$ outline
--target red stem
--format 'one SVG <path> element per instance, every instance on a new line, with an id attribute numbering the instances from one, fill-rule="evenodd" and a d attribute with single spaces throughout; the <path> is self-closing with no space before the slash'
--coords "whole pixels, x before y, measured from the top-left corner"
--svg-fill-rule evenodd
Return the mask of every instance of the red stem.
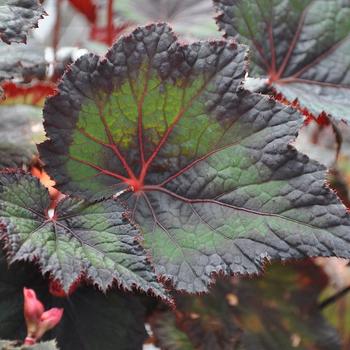
<path id="1" fill-rule="evenodd" d="M 54 55 L 54 61 L 56 61 L 56 55 L 60 37 L 61 16 L 61 0 L 57 0 L 56 3 L 56 19 L 53 36 L 53 43 L 52 43 Z"/>
<path id="2" fill-rule="evenodd" d="M 113 43 L 113 34 L 114 30 L 113 19 L 113 0 L 108 0 L 107 17 L 107 42 L 110 47 Z"/>
<path id="3" fill-rule="evenodd" d="M 28 345 L 30 346 L 36 344 L 36 339 L 32 338 L 31 336 L 27 336 L 24 341 L 24 345 Z"/>

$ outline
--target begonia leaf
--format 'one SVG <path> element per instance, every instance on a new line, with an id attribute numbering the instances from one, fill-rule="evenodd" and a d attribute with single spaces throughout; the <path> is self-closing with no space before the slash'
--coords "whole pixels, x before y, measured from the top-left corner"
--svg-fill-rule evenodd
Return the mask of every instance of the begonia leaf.
<path id="1" fill-rule="evenodd" d="M 139 28 L 115 44 L 103 59 L 91 54 L 81 57 L 64 76 L 56 95 L 48 99 L 44 108 L 45 126 L 49 140 L 39 146 L 39 152 L 49 174 L 55 180 L 60 191 L 84 197 L 90 201 L 100 200 L 127 189 L 121 197 L 128 201 L 132 219 L 141 227 L 144 237 L 144 244 L 151 256 L 158 275 L 170 280 L 178 289 L 193 292 L 206 291 L 214 273 L 231 273 L 254 274 L 260 271 L 265 259 L 286 259 L 310 256 L 331 256 L 350 257 L 350 218 L 345 207 L 325 183 L 325 168 L 294 149 L 291 144 L 304 120 L 298 112 L 267 97 L 241 90 L 241 84 L 246 72 L 246 47 L 227 41 L 196 42 L 189 45 L 181 45 L 166 24 L 154 24 Z"/>
<path id="2" fill-rule="evenodd" d="M 39 19 L 43 18 L 45 12 L 38 0 L 0 0 L 0 39 L 9 44 L 13 42 L 26 42 L 26 37 L 29 30 L 30 29 L 38 26 Z"/>
<path id="3" fill-rule="evenodd" d="M 17 173 L 1 173 L 0 178 L 0 217 L 2 236 L 6 243 L 7 254 L 11 263 L 24 260 L 35 261 L 40 267 L 44 274 L 48 273 L 61 284 L 64 290 L 68 292 L 71 285 L 80 278 L 84 278 L 105 291 L 115 282 L 127 291 L 134 287 L 146 292 L 150 291 L 155 295 L 165 297 L 165 293 L 162 287 L 158 284 L 145 252 L 138 241 L 138 229 L 128 221 L 126 212 L 123 206 L 113 199 L 99 203 L 89 204 L 81 200 L 66 198 L 59 202 L 53 214 L 49 215 L 50 200 L 47 189 L 41 185 L 37 179 L 30 176 Z"/>
<path id="4" fill-rule="evenodd" d="M 237 37 L 241 42 L 251 45 L 251 56 L 254 63 L 254 76 L 268 76 L 270 85 L 290 101 L 297 99 L 302 107 L 317 115 L 324 111 L 336 118 L 350 120 L 350 75 L 349 71 L 350 59 L 350 0 L 254 0 L 250 1 L 238 0 L 214 0 L 220 14 L 217 19 L 219 26 L 224 32 L 227 37 Z"/>

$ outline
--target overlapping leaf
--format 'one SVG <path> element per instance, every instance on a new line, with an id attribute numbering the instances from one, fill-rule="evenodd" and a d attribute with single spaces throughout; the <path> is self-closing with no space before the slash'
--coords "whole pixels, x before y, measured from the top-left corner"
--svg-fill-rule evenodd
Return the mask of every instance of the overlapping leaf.
<path id="1" fill-rule="evenodd" d="M 89 54 L 78 60 L 64 77 L 57 95 L 48 100 L 44 109 L 46 130 L 49 140 L 38 147 L 48 172 L 56 181 L 60 190 L 93 200 L 105 198 L 123 189 L 130 188 L 126 196 L 134 220 L 143 230 L 146 246 L 152 257 L 157 273 L 172 281 L 176 288 L 193 292 L 206 291 L 214 273 L 258 273 L 266 258 L 279 259 L 299 258 L 307 256 L 350 256 L 350 219 L 345 208 L 324 182 L 324 168 L 292 148 L 289 144 L 294 139 L 303 120 L 296 111 L 265 97 L 239 90 L 245 71 L 246 48 L 227 41 L 215 41 L 180 45 L 167 25 L 159 24 L 139 28 L 113 46 L 104 59 Z"/>
<path id="2" fill-rule="evenodd" d="M 265 275 L 259 279 L 249 280 L 220 281 L 212 290 L 210 294 L 201 296 L 177 296 L 177 312 L 170 311 L 157 314 L 151 323 L 159 348 L 166 350 L 194 349 L 211 350 L 281 350 L 337 350 L 341 348 L 338 334 L 326 321 L 322 316 L 317 304 L 318 297 L 327 284 L 327 280 L 318 267 L 309 263 L 302 263 L 288 266 L 274 265 L 269 267 Z"/>
<path id="3" fill-rule="evenodd" d="M 0 338 L 15 340 L 23 340 L 26 335 L 25 321 L 23 315 L 23 286 L 34 289 L 47 308 L 58 307 L 64 308 L 63 318 L 48 336 L 57 340 L 59 349 L 64 350 L 74 350 L 78 349 L 93 350 L 100 348 L 106 350 L 132 350 L 141 349 L 146 335 L 144 327 L 145 310 L 137 296 L 128 295 L 118 292 L 101 293 L 86 287 L 81 287 L 67 298 L 55 298 L 49 293 L 46 280 L 42 279 L 39 272 L 29 263 L 12 264 L 9 268 L 3 253 L 0 248 Z"/>
<path id="4" fill-rule="evenodd" d="M 37 27 L 39 19 L 43 18 L 45 12 L 38 0 L 0 0 L 0 38 L 5 42 L 9 44 L 12 42 L 26 42 L 26 36 L 29 29 Z"/>
<path id="5" fill-rule="evenodd" d="M 246 1 L 240 0 L 214 0 L 220 12 L 218 19 L 219 26 L 228 37 L 238 37 L 240 41 L 252 46 L 252 58 L 255 64 L 255 75 L 268 76 L 270 85 L 275 88 L 291 101 L 298 99 L 301 105 L 317 115 L 324 111 L 340 119 L 350 120 L 350 76 L 349 72 L 350 60 L 350 0 L 304 0 L 300 1 L 288 0 L 269 1 L 259 0 Z"/>
<path id="6" fill-rule="evenodd" d="M 7 249 L 11 262 L 26 260 L 37 261 L 43 273 L 50 273 L 52 277 L 61 283 L 65 291 L 80 277 L 84 277 L 105 291 L 115 280 L 120 286 L 128 290 L 135 286 L 144 291 L 151 291 L 156 295 L 164 297 L 164 290 L 158 284 L 143 250 L 137 241 L 138 231 L 127 219 L 124 207 L 115 201 L 111 200 L 89 205 L 85 202 L 72 199 L 63 199 L 58 205 L 53 216 L 48 216 L 48 211 L 50 200 L 47 190 L 36 179 L 26 175 L 3 173 L 0 177 L 0 218 L 3 228 L 3 237 L 6 241 Z"/>

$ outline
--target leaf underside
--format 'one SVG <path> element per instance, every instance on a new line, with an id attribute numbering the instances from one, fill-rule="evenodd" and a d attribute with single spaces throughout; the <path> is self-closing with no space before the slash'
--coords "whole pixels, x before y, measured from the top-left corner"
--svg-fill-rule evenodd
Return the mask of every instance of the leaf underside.
<path id="1" fill-rule="evenodd" d="M 0 0 L 0 11 L 1 15 L 0 22 L 0 39 L 9 44 L 13 42 L 26 42 L 27 33 L 30 29 L 38 26 L 39 19 L 43 18 L 45 12 L 38 0 Z"/>
<path id="2" fill-rule="evenodd" d="M 39 266 L 43 274 L 49 273 L 52 278 L 60 282 L 64 290 L 68 292 L 70 286 L 80 278 L 84 278 L 105 291 L 115 282 L 126 291 L 135 286 L 142 291 L 151 291 L 154 295 L 167 298 L 163 289 L 157 281 L 143 249 L 137 241 L 138 237 L 138 231 L 127 219 L 124 207 L 114 200 L 109 200 L 99 203 L 92 204 L 79 200 L 66 198 L 59 202 L 52 219 L 46 214 L 50 204 L 50 200 L 47 190 L 32 176 L 14 173 L 2 173 L 0 177 L 0 216 L 3 229 L 2 235 L 6 243 L 6 248 L 11 263 L 24 260 L 35 261 Z"/>
<path id="3" fill-rule="evenodd" d="M 38 147 L 48 173 L 54 178 L 61 192 L 79 195 L 91 201 L 102 199 L 126 188 L 133 189 L 121 197 L 128 201 L 132 219 L 141 227 L 144 235 L 144 244 L 155 265 L 156 273 L 171 281 L 177 289 L 192 292 L 206 291 L 215 273 L 230 273 L 253 274 L 260 272 L 265 259 L 286 259 L 310 256 L 350 256 L 350 219 L 344 207 L 333 192 L 325 186 L 325 168 L 290 147 L 303 121 L 298 112 L 261 95 L 242 90 L 241 85 L 246 72 L 246 47 L 227 41 L 213 41 L 181 45 L 166 24 L 153 24 L 136 30 L 116 43 L 103 59 L 89 54 L 79 59 L 64 76 L 57 95 L 48 99 L 44 109 L 45 127 L 49 139 Z"/>
<path id="4" fill-rule="evenodd" d="M 217 19 L 220 28 L 227 37 L 238 37 L 238 40 L 252 47 L 253 72 L 255 76 L 268 76 L 271 86 L 281 93 L 290 101 L 298 100 L 302 107 L 306 107 L 311 112 L 317 115 L 324 111 L 338 119 L 350 120 L 350 75 L 349 71 L 350 59 L 350 0 L 334 0 L 279 0 L 275 1 L 255 0 L 250 1 L 236 0 L 214 0 L 219 12 Z"/>

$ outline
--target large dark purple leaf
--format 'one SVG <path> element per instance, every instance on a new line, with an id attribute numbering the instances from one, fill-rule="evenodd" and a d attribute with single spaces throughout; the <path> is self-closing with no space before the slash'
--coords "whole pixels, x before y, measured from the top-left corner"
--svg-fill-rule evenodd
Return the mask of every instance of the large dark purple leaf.
<path id="1" fill-rule="evenodd" d="M 219 26 L 225 33 L 226 37 L 238 37 L 239 41 L 251 45 L 251 56 L 254 63 L 254 76 L 266 76 L 269 80 L 269 85 L 275 88 L 291 101 L 298 99 L 302 107 L 306 107 L 313 113 L 318 114 L 324 111 L 337 118 L 349 120 L 350 116 L 350 75 L 349 71 L 350 61 L 350 0 L 279 0 L 275 1 L 253 0 L 249 1 L 239 0 L 214 0 L 219 12 L 218 20 Z"/>
<path id="2" fill-rule="evenodd" d="M 35 261 L 40 267 L 43 273 L 48 273 L 61 284 L 64 290 L 68 291 L 71 285 L 80 278 L 85 278 L 105 291 L 115 282 L 126 291 L 135 286 L 142 291 L 152 291 L 155 295 L 164 297 L 164 291 L 157 281 L 143 249 L 138 242 L 138 229 L 128 221 L 125 208 L 113 199 L 98 203 L 92 204 L 79 200 L 67 198 L 60 201 L 52 215 L 48 214 L 50 200 L 47 189 L 40 185 L 39 181 L 31 176 L 14 173 L 2 173 L 0 177 L 0 220 L 3 239 L 6 243 L 6 248 L 10 263 L 24 260 Z"/>
<path id="3" fill-rule="evenodd" d="M 325 169 L 290 146 L 303 122 L 298 112 L 261 95 L 242 91 L 240 87 L 245 74 L 246 48 L 228 41 L 199 42 L 188 45 L 180 45 L 167 25 L 153 24 L 136 30 L 116 43 L 104 58 L 87 55 L 78 60 L 64 76 L 57 95 L 48 99 L 44 109 L 46 130 L 49 140 L 39 146 L 40 154 L 48 172 L 56 181 L 61 191 L 81 196 L 93 201 L 109 197 L 126 188 L 130 192 L 121 196 L 127 200 L 134 220 L 143 230 L 145 246 L 151 255 L 158 274 L 172 281 L 176 288 L 192 292 L 206 291 L 214 273 L 232 273 L 253 274 L 259 272 L 265 259 L 286 259 L 310 256 L 333 256 L 350 257 L 350 219 L 345 208 L 336 196 L 325 184 Z"/>
<path id="4" fill-rule="evenodd" d="M 9 44 L 13 42 L 26 42 L 26 37 L 29 29 L 37 27 L 39 19 L 43 18 L 45 12 L 38 0 L 0 0 L 0 39 Z"/>

